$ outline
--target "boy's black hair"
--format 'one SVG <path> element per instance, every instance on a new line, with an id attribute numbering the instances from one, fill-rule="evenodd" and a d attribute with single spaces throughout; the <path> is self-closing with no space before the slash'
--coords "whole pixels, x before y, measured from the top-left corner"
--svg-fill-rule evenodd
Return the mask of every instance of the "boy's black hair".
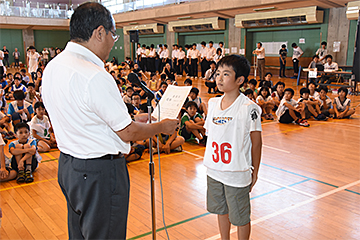
<path id="1" fill-rule="evenodd" d="M 26 128 L 29 132 L 30 130 L 30 128 L 28 124 L 24 122 L 20 122 L 16 124 L 14 128 L 15 134 L 19 129 L 24 128 Z"/>
<path id="2" fill-rule="evenodd" d="M 20 72 L 25 73 L 26 73 L 26 69 L 21 69 Z"/>
<path id="3" fill-rule="evenodd" d="M 316 58 L 320 58 L 319 55 L 315 55 L 311 58 L 313 59 Z"/>
<path id="4" fill-rule="evenodd" d="M 193 43 L 192 46 L 197 46 L 197 44 L 195 43 Z"/>
<path id="5" fill-rule="evenodd" d="M 142 44 L 141 48 L 142 47 L 146 47 L 146 44 Z"/>
<path id="6" fill-rule="evenodd" d="M 179 48 L 183 48 L 180 44 Z"/>
<path id="7" fill-rule="evenodd" d="M 16 90 L 15 92 L 14 90 L 13 96 L 15 99 L 16 100 L 24 100 L 25 98 L 25 93 L 21 90 Z"/>
<path id="8" fill-rule="evenodd" d="M 14 77 L 14 80 L 17 80 L 22 81 L 19 77 Z"/>
<path id="9" fill-rule="evenodd" d="M 139 96 L 140 98 L 140 94 L 136 92 L 135 91 L 131 97 L 132 100 L 134 96 Z"/>
<path id="10" fill-rule="evenodd" d="M 281 47 L 283 48 L 286 48 L 286 45 L 284 44 L 283 43 Z"/>
<path id="11" fill-rule="evenodd" d="M 328 87 L 326 86 L 320 86 L 319 89 L 319 93 L 322 89 L 323 90 L 327 93 L 328 93 Z"/>
<path id="12" fill-rule="evenodd" d="M 291 88 L 287 88 L 284 90 L 284 94 L 286 92 L 290 92 L 292 96 L 294 96 L 294 92 L 295 93 L 293 89 Z"/>
<path id="13" fill-rule="evenodd" d="M 9 76 L 14 74 L 10 73 L 7 73 L 6 76 L 9 77 Z"/>
<path id="14" fill-rule="evenodd" d="M 195 87 L 193 87 L 190 91 L 190 93 L 195 93 L 197 96 L 199 93 L 199 89 Z"/>
<path id="15" fill-rule="evenodd" d="M 154 44 L 151 44 L 150 47 L 153 48 L 154 48 Z"/>
<path id="16" fill-rule="evenodd" d="M 113 71 L 110 71 L 110 74 L 114 73 L 115 75 L 115 71 L 111 70 Z"/>
<path id="17" fill-rule="evenodd" d="M 167 48 L 168 48 L 168 45 L 166 44 L 162 45 Z"/>
<path id="18" fill-rule="evenodd" d="M 185 109 L 187 109 L 192 106 L 194 106 L 197 110 L 198 108 L 197 104 L 193 101 L 190 101 L 185 104 Z"/>
<path id="19" fill-rule="evenodd" d="M 257 85 L 257 80 L 255 79 L 250 79 L 248 83 L 254 85 L 255 85 L 256 88 Z"/>
<path id="20" fill-rule="evenodd" d="M 297 44 L 296 43 L 292 43 L 292 45 L 291 45 L 293 48 L 297 46 Z"/>
<path id="21" fill-rule="evenodd" d="M 270 89 L 271 87 L 271 82 L 269 81 L 263 81 L 263 85 L 261 85 Z"/>
<path id="22" fill-rule="evenodd" d="M 116 79 L 115 81 L 117 85 L 121 85 L 121 82 L 120 81 Z"/>
<path id="23" fill-rule="evenodd" d="M 310 95 L 310 90 L 309 89 L 304 87 L 305 88 L 301 88 L 300 91 L 300 96 L 301 96 L 306 93 L 309 93 Z"/>
<path id="24" fill-rule="evenodd" d="M 119 81 L 124 83 L 125 85 L 126 83 L 126 79 L 122 78 L 119 78 Z"/>
<path id="25" fill-rule="evenodd" d="M 246 91 L 245 89 L 244 95 L 247 96 L 254 93 L 253 90 L 249 89 L 247 89 Z"/>
<path id="26" fill-rule="evenodd" d="M 159 47 L 162 47 L 163 45 L 164 44 L 159 44 Z"/>
<path id="27" fill-rule="evenodd" d="M 146 49 L 150 49 L 150 47 L 148 46 L 146 46 Z"/>
<path id="28" fill-rule="evenodd" d="M 163 85 L 169 86 L 168 85 L 166 82 L 167 81 L 163 81 L 160 83 L 160 89 L 162 86 Z"/>
<path id="29" fill-rule="evenodd" d="M 265 77 L 270 74 L 272 78 L 273 74 L 271 72 L 267 72 L 266 74 L 265 72 Z"/>
<path id="30" fill-rule="evenodd" d="M 211 64 L 215 64 L 216 66 L 216 62 L 214 61 L 210 61 L 209 63 L 209 67 Z"/>
<path id="31" fill-rule="evenodd" d="M 161 74 L 160 76 L 161 80 L 165 80 L 166 78 L 166 74 Z"/>
<path id="32" fill-rule="evenodd" d="M 188 79 L 185 79 L 184 84 L 186 83 L 190 83 L 188 84 L 192 85 L 192 80 L 190 78 L 186 78 Z"/>
<path id="33" fill-rule="evenodd" d="M 235 79 L 236 79 L 242 76 L 246 79 L 248 78 L 250 71 L 250 64 L 248 60 L 245 57 L 233 54 L 234 55 L 230 55 L 226 56 L 219 61 L 216 66 L 216 70 L 217 69 L 221 66 L 227 65 L 226 66 L 232 67 L 235 73 Z"/>
<path id="34" fill-rule="evenodd" d="M 131 87 L 127 87 L 126 91 L 130 90 L 134 91 L 135 90 Z"/>
<path id="35" fill-rule="evenodd" d="M 259 95 L 263 95 L 261 94 L 264 89 L 267 93 L 268 94 L 264 97 L 266 97 L 270 96 L 270 91 L 268 87 L 266 86 L 262 86 L 259 92 Z"/>
<path id="36" fill-rule="evenodd" d="M 275 87 L 276 90 L 277 86 L 282 85 L 284 87 L 285 87 L 285 83 L 280 81 L 276 83 L 274 87 Z"/>
<path id="37" fill-rule="evenodd" d="M 219 44 L 223 44 L 223 45 L 225 44 L 221 41 L 220 43 L 219 41 Z"/>
<path id="38" fill-rule="evenodd" d="M 45 109 L 45 107 L 43 103 L 44 102 L 36 102 L 34 105 L 34 110 L 36 110 L 36 109 L 41 107 Z"/>
<path id="39" fill-rule="evenodd" d="M 324 41 L 320 44 L 323 45 L 327 46 L 327 42 Z"/>
<path id="40" fill-rule="evenodd" d="M 156 72 L 155 74 L 154 72 L 150 74 L 150 78 L 154 77 L 155 75 L 156 77 Z"/>
<path id="41" fill-rule="evenodd" d="M 328 58 L 333 59 L 332 55 L 328 54 L 330 55 L 328 55 L 324 58 L 327 60 Z"/>
<path id="42" fill-rule="evenodd" d="M 338 90 L 338 94 L 343 91 L 345 94 L 345 98 L 347 96 L 348 92 L 348 91 L 347 87 L 340 87 Z"/>
<path id="43" fill-rule="evenodd" d="M 311 83 L 312 84 L 315 86 L 316 89 L 317 85 L 315 82 L 309 82 L 308 87 Z"/>
<path id="44" fill-rule="evenodd" d="M 209 41 L 209 45 L 210 43 L 213 44 L 213 41 Z"/>
<path id="45" fill-rule="evenodd" d="M 34 87 L 35 89 L 35 84 L 33 83 L 29 83 L 28 82 L 27 87 Z"/>

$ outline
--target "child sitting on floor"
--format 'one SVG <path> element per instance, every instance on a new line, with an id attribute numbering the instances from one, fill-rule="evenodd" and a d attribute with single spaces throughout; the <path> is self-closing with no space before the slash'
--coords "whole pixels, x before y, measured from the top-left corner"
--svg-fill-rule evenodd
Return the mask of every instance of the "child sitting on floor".
<path id="1" fill-rule="evenodd" d="M 258 89 L 256 88 L 257 84 L 257 80 L 255 79 L 250 79 L 248 83 L 249 89 L 251 89 L 253 91 L 254 99 L 256 99 L 258 95 Z"/>
<path id="2" fill-rule="evenodd" d="M 275 91 L 272 92 L 271 96 L 273 100 L 275 105 L 273 111 L 276 111 L 284 95 L 285 83 L 280 81 L 276 83 L 274 89 L 275 87 Z"/>
<path id="3" fill-rule="evenodd" d="M 294 122 L 297 124 L 301 126 L 308 127 L 310 126 L 305 118 L 305 107 L 304 103 L 298 103 L 293 99 L 292 99 L 294 95 L 294 90 L 290 88 L 288 88 L 284 90 L 284 96 L 280 103 L 278 108 L 276 112 L 276 114 L 280 123 L 290 123 Z"/>
<path id="4" fill-rule="evenodd" d="M 25 99 L 25 95 L 23 91 L 22 90 L 18 90 L 14 92 L 14 96 L 15 100 L 9 104 L 8 110 L 8 114 L 11 115 L 13 125 L 15 126 L 17 123 L 22 122 L 27 122 L 31 120 L 32 116 L 33 112 L 34 113 L 32 105 L 24 100 Z"/>
<path id="5" fill-rule="evenodd" d="M 262 116 L 267 120 L 274 120 L 274 118 L 271 112 L 275 105 L 273 100 L 271 97 L 270 92 L 268 87 L 264 86 L 260 88 L 260 93 L 258 96 L 256 100 L 256 102 L 262 109 Z"/>
<path id="6" fill-rule="evenodd" d="M 195 87 L 193 87 L 190 91 L 188 99 L 188 101 L 192 101 L 196 103 L 200 114 L 204 114 L 206 117 L 207 113 L 207 107 L 204 102 L 202 102 L 201 98 L 199 96 L 199 89 Z"/>
<path id="7" fill-rule="evenodd" d="M 318 98 L 316 100 L 320 101 L 320 107 L 321 113 L 327 117 L 330 117 L 330 112 L 334 112 L 332 104 L 332 101 L 328 95 L 327 97 L 328 89 L 326 86 L 320 86 L 319 90 L 320 90 Z"/>
<path id="8" fill-rule="evenodd" d="M 32 118 L 31 122 L 29 123 L 31 131 L 31 136 L 36 139 L 37 143 L 38 151 L 41 152 L 46 152 L 53 148 L 57 147 L 57 146 L 54 134 L 52 130 L 51 131 L 51 126 L 50 122 L 48 118 L 45 114 L 45 107 L 43 103 L 41 102 L 37 102 L 34 106 L 36 115 Z"/>
<path id="9" fill-rule="evenodd" d="M 333 111 L 330 112 L 333 114 L 334 114 L 334 118 L 342 119 L 343 118 L 350 118 L 351 115 L 355 113 L 355 109 L 350 109 L 350 106 L 351 100 L 347 98 L 348 90 L 346 87 L 340 87 L 338 91 L 338 97 L 335 97 L 333 103 Z"/>
<path id="10" fill-rule="evenodd" d="M 305 118 L 308 119 L 312 116 L 313 116 L 315 120 L 327 120 L 327 117 L 321 113 L 320 107 L 317 100 L 316 101 L 312 101 L 309 97 L 310 91 L 308 88 L 304 88 L 300 89 L 300 95 L 302 97 L 298 99 L 298 102 L 300 102 L 304 103 L 305 107 Z"/>
<path id="11" fill-rule="evenodd" d="M 23 122 L 21 122 L 15 125 L 15 133 L 18 139 L 18 140 L 14 141 L 9 144 L 9 151 L 13 156 L 11 160 L 11 168 L 18 172 L 17 178 L 17 182 L 20 183 L 24 182 L 29 183 L 34 181 L 33 175 L 33 171 L 37 168 L 38 164 L 37 152 L 36 145 L 36 140 L 31 138 L 30 137 L 30 130 L 29 125 Z"/>
<path id="12" fill-rule="evenodd" d="M 254 102 L 256 103 L 256 99 L 255 101 L 253 90 L 249 89 L 247 89 L 246 91 L 245 89 L 244 95 Z"/>
<path id="13" fill-rule="evenodd" d="M 0 182 L 4 181 L 8 181 L 13 179 L 16 178 L 16 171 L 11 168 L 10 163 L 6 161 L 6 157 L 4 153 L 4 149 L 5 143 L 0 133 Z"/>
<path id="14" fill-rule="evenodd" d="M 186 111 L 182 117 L 181 120 L 181 124 L 179 133 L 183 138 L 184 136 L 185 141 L 189 141 L 196 138 L 199 140 L 199 144 L 206 145 L 206 139 L 204 125 L 205 122 L 203 118 L 198 112 L 198 108 L 196 103 L 192 101 L 189 101 L 185 106 Z"/>

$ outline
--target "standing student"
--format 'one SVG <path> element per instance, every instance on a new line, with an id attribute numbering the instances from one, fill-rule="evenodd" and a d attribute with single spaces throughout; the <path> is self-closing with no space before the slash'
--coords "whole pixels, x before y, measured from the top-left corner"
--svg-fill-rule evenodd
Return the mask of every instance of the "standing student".
<path id="1" fill-rule="evenodd" d="M 176 72 L 178 72 L 178 57 L 179 53 L 178 46 L 179 45 L 175 44 L 173 46 L 172 54 L 171 52 L 172 56 L 172 68 L 175 69 Z"/>
<path id="2" fill-rule="evenodd" d="M 185 52 L 183 51 L 183 47 L 181 46 L 179 46 L 178 61 L 177 66 L 178 64 L 178 70 L 177 74 L 180 76 L 184 75 L 183 74 L 183 69 L 185 57 Z"/>
<path id="3" fill-rule="evenodd" d="M 250 71 L 250 64 L 244 57 L 236 55 L 231 55 L 223 58 L 218 64 L 218 68 L 216 72 L 216 82 L 220 91 L 224 92 L 223 97 L 213 98 L 209 100 L 209 109 L 207 118 L 204 126 L 208 133 L 207 142 L 204 158 L 204 164 L 207 168 L 207 210 L 211 213 L 217 214 L 219 230 L 222 239 L 230 239 L 230 232 L 231 224 L 237 226 L 237 231 L 238 239 L 249 239 L 251 226 L 250 223 L 250 201 L 249 194 L 257 181 L 261 155 L 262 142 L 261 131 L 260 108 L 248 98 L 239 92 Z"/>
<path id="4" fill-rule="evenodd" d="M 156 71 L 155 62 L 156 54 L 156 50 L 154 48 L 154 44 L 151 44 L 150 46 L 150 50 L 148 58 L 148 71 L 152 72 L 150 73 L 155 73 Z"/>
<path id="5" fill-rule="evenodd" d="M 34 46 L 30 46 L 27 54 L 28 70 L 28 71 L 31 76 L 33 81 L 35 80 L 36 76 L 36 71 L 37 71 L 40 58 L 40 55 L 36 50 Z"/>
<path id="6" fill-rule="evenodd" d="M 3 76 L 4 76 L 5 72 L 5 69 L 3 68 L 5 68 L 3 64 L 3 62 L 4 54 L 2 50 L 0 50 L 0 75 Z"/>
<path id="7" fill-rule="evenodd" d="M 167 63 L 168 63 L 169 54 L 169 50 L 166 48 L 168 48 L 167 44 L 164 44 L 163 47 L 163 49 L 161 53 L 161 61 L 162 59 L 161 66 L 161 70 L 160 68 L 159 72 L 163 70 L 163 69 L 166 64 Z"/>
<path id="8" fill-rule="evenodd" d="M 141 50 L 142 52 L 141 44 L 139 43 L 137 43 L 137 48 L 136 53 L 137 59 L 137 63 L 140 64 L 141 58 Z"/>
<path id="9" fill-rule="evenodd" d="M 156 66 L 157 67 L 157 71 L 160 73 L 162 70 L 162 59 L 163 45 L 161 44 L 159 44 L 159 47 L 157 53 L 158 58 L 158 62 Z"/>
<path id="10" fill-rule="evenodd" d="M 9 67 L 9 50 L 5 47 L 7 46 L 3 46 L 3 50 L 2 50 L 4 54 L 3 63 L 4 61 L 4 66 Z"/>
<path id="11" fill-rule="evenodd" d="M 109 10 L 99 3 L 87 2 L 76 8 L 70 20 L 70 39 L 64 51 L 51 61 L 45 69 L 43 77 L 43 86 L 42 90 L 44 103 L 52 123 L 60 152 L 58 172 L 58 181 L 67 201 L 68 211 L 68 227 L 69 239 L 126 239 L 126 232 L 129 197 L 129 177 L 124 154 L 128 154 L 130 150 L 130 141 L 143 140 L 160 133 L 172 134 L 178 125 L 178 120 L 165 120 L 152 124 L 140 123 L 147 121 L 147 115 L 142 114 L 136 115 L 134 119 L 142 122 L 132 121 L 114 80 L 109 73 L 105 72 L 103 61 L 107 59 L 114 44 L 120 36 L 116 35 L 115 22 Z"/>
<path id="12" fill-rule="evenodd" d="M 286 46 L 284 43 L 281 47 L 281 49 L 279 51 L 280 68 L 279 72 L 279 76 L 280 78 L 285 77 L 286 77 L 285 73 L 286 67 L 286 59 L 288 51 L 287 52 Z"/>
<path id="13" fill-rule="evenodd" d="M 200 54 L 198 49 L 196 47 L 196 43 L 193 43 L 192 48 L 190 52 L 190 65 L 191 71 L 190 76 L 198 78 L 198 63 Z"/>
<path id="14" fill-rule="evenodd" d="M 325 58 L 328 54 L 328 52 L 326 48 L 327 44 L 328 43 L 324 41 L 321 43 L 321 47 L 316 51 L 316 55 L 318 55 L 320 59 L 321 62 L 322 60 L 325 64 L 326 59 Z"/>
<path id="15" fill-rule="evenodd" d="M 262 48 L 262 43 L 260 42 L 257 43 L 257 48 L 252 53 L 257 55 L 257 68 L 259 73 L 260 79 L 261 80 L 259 81 L 264 80 L 265 76 L 265 50 L 263 46 Z"/>
<path id="16" fill-rule="evenodd" d="M 301 49 L 296 43 L 292 43 L 293 53 L 292 60 L 293 62 L 294 76 L 290 78 L 293 79 L 297 79 L 299 70 L 299 60 L 302 55 L 303 55 L 303 51 Z"/>
<path id="17" fill-rule="evenodd" d="M 209 46 L 208 51 L 206 56 L 207 64 L 206 69 L 207 71 L 210 67 L 210 63 L 215 60 L 214 59 L 214 58 L 216 54 L 216 50 L 213 46 L 213 41 L 209 41 Z"/>
<path id="18" fill-rule="evenodd" d="M 207 54 L 209 50 L 206 46 L 206 42 L 204 41 L 201 42 L 200 56 L 201 72 L 201 77 L 204 78 L 205 76 L 205 72 L 207 71 L 207 67 L 208 65 L 206 57 L 207 57 Z"/>
<path id="19" fill-rule="evenodd" d="M 141 50 L 141 54 L 140 67 L 145 73 L 146 71 L 146 64 L 147 60 L 146 51 L 146 46 L 147 45 L 143 44 Z"/>
<path id="20" fill-rule="evenodd" d="M 14 58 L 15 67 L 21 67 L 19 65 L 19 61 L 20 53 L 16 47 L 15 50 L 12 54 Z"/>
<path id="21" fill-rule="evenodd" d="M 223 42 L 219 42 L 219 48 L 221 48 L 222 52 L 222 56 L 224 57 L 225 56 L 225 52 L 224 43 Z"/>

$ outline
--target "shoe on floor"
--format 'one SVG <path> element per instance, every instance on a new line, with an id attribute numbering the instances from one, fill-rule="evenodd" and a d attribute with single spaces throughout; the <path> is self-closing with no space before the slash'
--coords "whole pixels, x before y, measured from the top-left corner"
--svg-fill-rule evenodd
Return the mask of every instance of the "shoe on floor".
<path id="1" fill-rule="evenodd" d="M 299 124 L 299 125 L 304 127 L 308 127 L 311 125 L 306 121 L 308 120 L 302 119 Z"/>
<path id="2" fill-rule="evenodd" d="M 20 170 L 18 173 L 16 181 L 19 183 L 21 183 L 25 182 L 25 174 L 23 170 Z"/>
<path id="3" fill-rule="evenodd" d="M 292 79 L 297 79 L 297 76 L 293 76 L 293 77 L 290 78 Z"/>
<path id="4" fill-rule="evenodd" d="M 171 151 L 178 152 L 182 152 L 183 150 L 182 146 L 181 145 L 176 148 Z"/>
<path id="5" fill-rule="evenodd" d="M 34 181 L 34 179 L 31 171 L 29 170 L 28 169 L 25 173 L 25 181 L 26 183 L 30 183 Z"/>

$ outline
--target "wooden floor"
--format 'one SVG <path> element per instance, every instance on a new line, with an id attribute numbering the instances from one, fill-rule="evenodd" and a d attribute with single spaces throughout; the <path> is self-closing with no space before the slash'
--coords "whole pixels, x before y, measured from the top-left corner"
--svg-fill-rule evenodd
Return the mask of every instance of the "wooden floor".
<path id="1" fill-rule="evenodd" d="M 311 127 L 305 128 L 292 124 L 286 125 L 271 121 L 263 121 L 263 153 L 258 182 L 251 194 L 252 216 L 252 239 L 360 239 L 360 148 L 360 112 L 358 107 L 356 113 L 351 119 L 346 120 L 310 121 Z M 3 211 L 2 225 L 0 232 L 0 239 L 67 239 L 67 215 L 66 204 L 57 182 L 57 168 L 59 151 L 55 150 L 42 154 L 43 160 L 35 174 L 35 182 L 30 184 L 18 184 L 14 181 L 0 184 L 0 206 Z M 182 153 L 161 154 L 162 179 L 164 194 L 165 221 L 167 225 L 170 239 L 219 239 L 216 216 L 208 213 L 205 208 L 206 184 L 206 171 L 202 163 L 204 148 L 187 142 Z M 130 205 L 128 223 L 128 239 L 151 239 L 151 224 L 148 164 L 148 153 L 141 160 L 128 164 L 131 182 Z M 158 233 L 158 239 L 166 239 L 166 234 L 163 228 L 161 209 L 161 200 L 158 163 L 156 158 L 156 213 Z M 201 90 L 204 101 L 213 95 L 208 95 L 201 79 L 193 81 Z M 298 95 L 300 87 L 296 86 L 293 80 L 285 79 L 286 87 L 293 87 Z M 360 97 L 350 96 L 353 107 L 360 103 Z M 232 238 L 236 238 L 236 232 L 232 232 Z M 332 99 L 336 95 L 329 94 Z"/>

